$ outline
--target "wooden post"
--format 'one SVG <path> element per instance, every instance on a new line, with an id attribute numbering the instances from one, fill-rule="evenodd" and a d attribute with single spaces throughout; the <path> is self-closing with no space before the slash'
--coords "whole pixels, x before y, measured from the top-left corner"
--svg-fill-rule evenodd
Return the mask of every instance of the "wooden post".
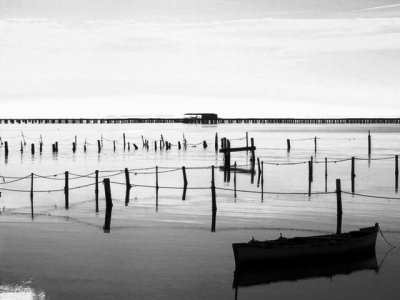
<path id="1" fill-rule="evenodd" d="M 72 144 L 72 150 L 74 154 L 76 151 L 76 144 L 74 141 Z"/>
<path id="2" fill-rule="evenodd" d="M 65 199 L 65 209 L 69 210 L 69 181 L 68 183 L 69 177 L 69 173 L 67 170 L 65 173 L 65 185 L 64 189 Z"/>
<path id="3" fill-rule="evenodd" d="M 125 172 L 126 186 L 126 190 L 125 205 L 126 207 L 129 203 L 130 193 L 131 186 L 130 181 L 130 177 L 128 168 L 125 168 Z"/>
<path id="4" fill-rule="evenodd" d="M 215 136 L 215 151 L 218 152 L 218 133 L 216 133 Z"/>
<path id="5" fill-rule="evenodd" d="M 371 138 L 370 131 L 368 131 L 368 154 L 370 157 L 371 153 Z"/>
<path id="6" fill-rule="evenodd" d="M 230 142 L 227 138 L 226 143 L 226 144 L 228 151 L 225 153 L 227 154 L 226 159 L 227 159 L 226 166 L 227 167 L 226 172 L 227 178 L 227 182 L 230 182 L 231 165 L 231 152 L 229 151 L 230 149 Z"/>
<path id="7" fill-rule="evenodd" d="M 248 147 L 248 132 L 246 132 L 246 147 Z"/>
<path id="8" fill-rule="evenodd" d="M 325 157 L 325 192 L 327 192 L 327 179 L 328 175 L 327 166 L 327 157 Z"/>
<path id="9" fill-rule="evenodd" d="M 290 152 L 291 148 L 290 139 L 287 139 L 287 152 Z"/>
<path id="10" fill-rule="evenodd" d="M 116 143 L 114 139 L 113 144 L 113 150 L 115 153 L 116 149 Z"/>
<path id="11" fill-rule="evenodd" d="M 255 139 L 251 138 L 251 148 L 252 146 L 251 155 L 252 164 L 251 169 L 251 183 L 255 182 L 254 181 L 255 165 L 255 157 L 254 144 L 254 140 Z"/>
<path id="12" fill-rule="evenodd" d="M 264 189 L 264 169 L 263 160 L 261 163 L 261 199 L 263 202 L 264 197 L 263 199 Z"/>
<path id="13" fill-rule="evenodd" d="M 257 159 L 258 171 L 259 175 L 261 172 L 261 166 L 259 157 Z"/>
<path id="14" fill-rule="evenodd" d="M 216 196 L 215 185 L 214 168 L 214 164 L 212 167 L 212 175 L 211 186 L 212 202 L 212 211 L 216 211 L 217 209 Z"/>
<path id="15" fill-rule="evenodd" d="M 143 135 L 140 137 L 142 138 L 143 148 L 145 147 L 145 143 Z"/>
<path id="16" fill-rule="evenodd" d="M 57 154 L 58 152 L 58 143 L 56 140 L 55 144 L 55 148 Z"/>
<path id="17" fill-rule="evenodd" d="M 33 221 L 34 218 L 34 214 L 33 199 L 33 179 L 34 175 L 35 174 L 31 173 L 31 188 L 30 193 L 31 209 L 31 217 Z"/>
<path id="18" fill-rule="evenodd" d="M 178 141 L 178 150 L 181 150 L 181 143 L 182 142 Z"/>
<path id="19" fill-rule="evenodd" d="M 154 141 L 154 150 L 157 151 L 157 141 Z"/>
<path id="20" fill-rule="evenodd" d="M 56 151 L 55 144 L 52 144 L 52 153 L 55 153 Z"/>
<path id="21" fill-rule="evenodd" d="M 226 148 L 226 138 L 221 138 L 221 148 L 224 149 Z"/>
<path id="22" fill-rule="evenodd" d="M 21 140 L 20 145 L 20 151 L 22 155 L 23 153 L 23 143 Z"/>
<path id="23" fill-rule="evenodd" d="M 39 147 L 40 154 L 42 154 L 43 148 L 43 144 L 44 143 L 40 142 Z"/>
<path id="24" fill-rule="evenodd" d="M 186 195 L 187 187 L 188 183 L 186 173 L 186 169 L 183 165 L 182 168 L 183 178 L 184 184 L 183 191 L 182 200 L 185 200 L 186 199 Z"/>
<path id="25" fill-rule="evenodd" d="M 77 136 L 75 134 L 75 140 L 74 138 L 75 146 L 76 148 L 77 146 Z"/>
<path id="26" fill-rule="evenodd" d="M 126 148 L 126 140 L 125 133 L 123 133 L 123 140 L 124 152 Z"/>
<path id="27" fill-rule="evenodd" d="M 342 221 L 342 207 L 341 188 L 341 183 L 340 179 L 336 179 L 336 186 L 337 204 L 337 227 L 336 234 L 340 234 L 341 233 Z"/>
<path id="28" fill-rule="evenodd" d="M 101 144 L 100 140 L 97 140 L 98 149 L 98 153 L 102 152 L 101 151 Z"/>
<path id="29" fill-rule="evenodd" d="M 351 185 L 352 193 L 354 193 L 355 189 L 355 175 L 356 177 L 355 172 L 355 157 L 352 157 L 351 160 Z"/>
<path id="30" fill-rule="evenodd" d="M 31 154 L 34 155 L 35 153 L 35 145 L 33 142 L 31 145 Z"/>
<path id="31" fill-rule="evenodd" d="M 312 176 L 311 174 L 312 170 L 311 161 L 308 161 L 309 176 L 308 177 L 308 196 L 311 197 L 311 183 L 312 181 L 311 176 Z"/>
<path id="32" fill-rule="evenodd" d="M 159 189 L 158 180 L 158 166 L 156 166 L 156 212 L 158 209 L 158 193 Z"/>
<path id="33" fill-rule="evenodd" d="M 234 196 L 235 200 L 237 198 L 236 185 L 236 178 L 237 168 L 237 164 L 235 160 L 234 167 Z"/>
<path id="34" fill-rule="evenodd" d="M 311 178 L 311 182 L 313 182 L 313 163 L 314 159 L 312 155 L 310 161 L 311 162 L 311 166 L 310 173 L 311 177 L 309 178 Z"/>
<path id="35" fill-rule="evenodd" d="M 108 178 L 104 178 L 103 183 L 104 183 L 105 193 L 106 207 L 105 222 L 103 228 L 103 229 L 105 233 L 109 233 L 110 231 L 111 218 L 112 208 L 113 206 L 111 194 L 110 179 Z"/>
<path id="36" fill-rule="evenodd" d="M 128 147 L 128 151 L 130 151 L 130 142 L 127 143 Z"/>
<path id="37" fill-rule="evenodd" d="M 314 140 L 314 151 L 316 154 L 317 150 L 317 138 L 315 135 Z"/>
<path id="38" fill-rule="evenodd" d="M 99 196 L 98 198 L 99 194 L 99 188 L 98 184 L 99 180 L 99 172 L 97 169 L 95 172 L 95 205 L 96 213 L 100 212 L 99 211 Z"/>
<path id="39" fill-rule="evenodd" d="M 398 188 L 399 174 L 398 157 L 398 155 L 395 155 L 395 190 L 396 194 L 398 192 Z"/>
<path id="40" fill-rule="evenodd" d="M 8 141 L 6 141 L 4 142 L 5 150 L 5 156 L 7 159 L 9 152 L 8 145 Z"/>

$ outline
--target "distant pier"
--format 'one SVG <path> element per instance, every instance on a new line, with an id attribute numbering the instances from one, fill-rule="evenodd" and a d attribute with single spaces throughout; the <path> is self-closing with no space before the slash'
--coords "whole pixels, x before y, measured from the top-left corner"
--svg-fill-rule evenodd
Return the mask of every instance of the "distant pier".
<path id="1" fill-rule="evenodd" d="M 186 118 L 72 118 L 64 119 L 36 118 L 34 119 L 0 119 L 0 124 L 109 124 L 154 123 L 175 123 L 198 124 L 400 124 L 400 118 L 219 118 L 215 120 L 188 119 Z"/>

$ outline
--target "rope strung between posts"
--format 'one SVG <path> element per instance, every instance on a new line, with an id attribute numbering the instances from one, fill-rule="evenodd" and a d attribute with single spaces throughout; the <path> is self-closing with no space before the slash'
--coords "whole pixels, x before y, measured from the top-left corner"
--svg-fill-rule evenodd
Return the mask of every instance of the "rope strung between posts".
<path id="1" fill-rule="evenodd" d="M 278 195 L 314 195 L 331 194 L 335 194 L 337 191 L 323 192 L 314 192 L 310 193 L 306 192 L 294 192 L 260 191 L 256 191 L 237 189 L 236 188 L 236 192 L 249 193 L 259 194 L 261 193 L 265 194 Z M 358 193 L 354 193 L 346 191 L 342 191 L 342 193 L 355 196 L 365 197 L 378 199 L 393 200 L 400 200 L 400 197 L 392 197 L 375 195 L 371 195 Z M 162 186 L 158 186 L 158 188 L 165 189 L 176 189 L 181 190 L 185 189 L 192 190 L 201 190 L 210 189 L 210 187 L 188 187 Z M 4 188 L 0 187 L 0 190 L 14 192 L 21 192 L 26 193 L 31 192 L 31 190 L 27 190 Z M 41 190 L 35 190 L 32 192 L 46 193 L 55 192 L 59 192 L 64 191 L 64 187 L 63 189 Z M 96 183 L 87 184 L 69 188 L 69 190 L 73 190 L 95 185 Z M 137 187 L 156 188 L 156 186 L 154 185 L 132 184 L 131 187 Z M 20 181 L 28 178 L 31 176 L 25 176 L 9 182 L 4 182 L 0 184 L 5 184 Z M 235 189 L 219 187 L 214 188 L 218 190 L 229 191 L 235 191 Z M 121 185 L 126 185 L 126 183 L 121 182 L 111 181 L 111 183 Z M 114 176 L 119 175 L 124 171 L 117 173 L 109 176 Z"/>
<path id="2" fill-rule="evenodd" d="M 155 167 L 145 167 L 147 168 L 142 168 L 128 169 L 128 171 L 131 171 L 129 172 L 133 171 L 137 171 L 148 170 L 155 169 Z"/>
<path id="3" fill-rule="evenodd" d="M 277 163 L 265 161 L 263 161 L 264 164 L 269 165 L 292 165 L 305 164 L 309 162 L 307 161 L 296 162 L 286 163 Z"/>
<path id="4" fill-rule="evenodd" d="M 304 141 L 313 140 L 316 138 L 314 138 L 315 137 L 311 138 L 297 139 L 290 139 L 290 141 Z M 321 139 L 319 138 L 317 138 L 317 139 Z"/>
<path id="5" fill-rule="evenodd" d="M 400 200 L 400 197 L 391 197 L 383 196 L 371 195 L 365 194 L 355 193 L 344 191 L 342 191 L 342 193 L 357 196 L 371 198 L 381 199 L 390 200 Z"/>
<path id="6" fill-rule="evenodd" d="M 76 177 L 72 177 L 68 178 L 70 179 L 86 178 L 84 177 L 92 178 L 89 176 L 95 174 L 95 172 L 93 172 L 83 175 L 78 174 L 70 172 L 69 171 L 69 175 L 72 175 Z"/>
<path id="7" fill-rule="evenodd" d="M 393 157 L 383 157 L 379 158 L 354 158 L 357 160 L 387 160 L 395 158 Z"/>
<path id="8" fill-rule="evenodd" d="M 66 173 L 61 173 L 50 175 L 43 175 L 35 174 L 34 172 L 34 176 L 38 178 L 48 179 L 53 180 L 62 180 L 64 179 L 52 178 L 55 177 L 60 176 L 65 174 Z"/>
<path id="9" fill-rule="evenodd" d="M 309 161 L 289 162 L 283 162 L 263 161 L 264 164 L 269 165 L 274 165 L 278 166 L 283 165 L 294 165 L 307 164 Z M 108 173 L 98 177 L 100 178 L 117 176 L 125 172 L 123 170 L 99 170 L 99 173 Z M 64 180 L 64 178 L 56 178 L 59 176 L 64 176 L 65 173 L 61 173 L 46 175 L 42 175 L 34 173 L 35 178 L 39 178 L 53 180 Z M 130 173 L 139 175 L 143 174 L 154 174 L 157 172 L 136 172 L 139 171 L 154 170 L 156 167 L 148 167 L 144 168 L 139 168 L 127 169 Z M 83 178 L 94 178 L 95 171 L 90 173 L 85 174 L 69 173 L 73 176 L 68 179 L 73 180 Z M 159 174 L 163 173 L 176 172 L 182 169 L 181 168 L 165 167 L 157 167 L 162 170 L 158 172 Z M 202 170 L 211 169 L 213 166 L 199 166 L 195 167 L 186 167 L 186 170 Z M 26 178 L 30 175 L 20 177 L 14 176 L 4 176 L 0 175 L 4 179 L 16 179 L 16 181 L 21 180 Z M 337 160 L 331 161 L 327 161 L 327 163 L 335 163 L 340 162 L 351 161 L 351 157 L 347 159 Z M 376 158 L 370 160 L 387 160 L 395 158 L 393 157 L 389 157 L 385 158 Z M 236 168 L 244 167 L 248 167 L 248 164 L 244 164 L 240 165 L 236 165 Z M 315 164 L 321 164 L 326 163 L 323 161 L 314 161 Z M 222 165 L 220 166 L 216 166 L 216 168 L 226 168 Z M 368 160 L 361 158 L 354 158 L 357 160 Z M 229 167 L 234 171 L 234 164 Z M 15 182 L 14 181 L 10 181 L 8 182 L 3 182 L 3 184 Z M 113 174 L 107 174 L 109 173 L 115 173 Z"/>
<path id="10" fill-rule="evenodd" d="M 138 175 L 136 174 L 143 175 L 154 174 L 158 173 L 158 174 L 174 172 L 179 171 L 182 169 L 180 168 L 176 168 L 174 169 L 161 171 L 155 172 L 128 172 L 131 174 Z"/>
<path id="11" fill-rule="evenodd" d="M 65 190 L 64 188 L 60 189 L 41 190 L 32 190 L 34 191 L 29 190 L 15 189 L 4 188 L 0 188 L 0 190 L 7 191 L 15 192 L 28 193 L 32 192 L 37 193 L 43 193 L 60 192 L 64 192 Z M 84 185 L 68 188 L 68 190 L 73 190 L 82 188 L 95 185 L 97 183 L 92 183 Z"/>
<path id="12" fill-rule="evenodd" d="M 189 187 L 183 188 L 185 187 L 169 186 L 158 186 L 158 188 L 161 189 L 170 189 L 185 190 L 183 189 L 192 190 L 208 190 L 211 188 L 209 187 Z M 264 194 L 286 195 L 309 195 L 309 193 L 307 192 L 268 192 L 264 191 Z M 130 187 L 137 187 L 156 188 L 157 186 L 153 185 L 131 184 Z M 262 192 L 260 191 L 256 191 L 244 190 L 236 189 L 237 192 L 250 193 L 260 194 Z M 310 193 L 314 195 L 327 194 L 333 194 L 337 193 L 333 191 L 331 192 L 316 192 Z M 234 191 L 234 189 L 225 188 L 219 187 L 215 187 L 215 189 L 219 190 L 230 191 Z M 110 183 L 126 186 L 126 183 L 122 182 L 110 181 Z"/>
<path id="13" fill-rule="evenodd" d="M 271 147 L 257 147 L 257 149 L 262 150 L 287 150 L 287 148 L 283 148 Z"/>
<path id="14" fill-rule="evenodd" d="M 51 180 L 57 180 L 62 181 L 66 179 L 64 178 L 60 178 L 56 176 L 65 175 L 65 173 L 53 175 L 55 177 L 53 178 L 50 176 L 42 176 L 34 173 L 34 177 L 37 178 L 39 178 Z M 68 174 L 72 175 L 76 177 L 69 177 L 69 180 L 72 180 L 84 178 L 95 178 L 89 176 L 93 174 L 96 172 L 93 172 L 85 175 L 82 175 L 71 173 Z"/>
<path id="15" fill-rule="evenodd" d="M 3 182 L 0 182 L 0 184 L 8 184 L 20 181 L 26 179 L 27 179 L 31 176 L 29 174 L 28 176 L 22 177 L 9 181 L 5 182 L 7 181 L 4 181 L 4 178 L 6 177 L 0 176 L 3 177 Z"/>
<path id="16" fill-rule="evenodd" d="M 282 192 L 266 191 L 260 192 L 262 191 L 253 191 L 236 189 L 237 192 L 250 193 L 254 193 L 259 194 L 264 193 L 264 194 L 283 195 L 309 195 L 309 193 L 307 192 Z M 328 194 L 333 194 L 337 193 L 333 191 L 331 192 L 312 192 L 311 194 L 315 195 Z M 215 188 L 219 190 L 231 191 L 235 191 L 234 189 L 217 187 Z"/>

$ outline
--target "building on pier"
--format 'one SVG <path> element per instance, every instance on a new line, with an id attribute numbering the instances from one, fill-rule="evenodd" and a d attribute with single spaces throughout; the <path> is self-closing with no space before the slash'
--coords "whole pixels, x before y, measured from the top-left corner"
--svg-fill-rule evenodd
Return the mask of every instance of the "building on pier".
<path id="1" fill-rule="evenodd" d="M 218 119 L 218 115 L 214 113 L 187 113 L 184 115 L 183 122 L 184 123 L 199 123 L 206 124 L 213 123 L 217 123 Z"/>

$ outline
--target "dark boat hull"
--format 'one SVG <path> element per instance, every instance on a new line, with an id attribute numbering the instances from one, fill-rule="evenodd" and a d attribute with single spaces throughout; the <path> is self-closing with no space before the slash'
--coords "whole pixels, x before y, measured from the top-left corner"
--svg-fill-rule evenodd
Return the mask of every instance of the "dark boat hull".
<path id="1" fill-rule="evenodd" d="M 326 235 L 306 237 L 298 237 L 289 239 L 281 238 L 276 240 L 266 241 L 251 241 L 248 243 L 236 243 L 232 245 L 235 259 L 236 266 L 239 267 L 253 266 L 259 264 L 282 264 L 289 263 L 296 260 L 314 260 L 330 258 L 356 256 L 365 253 L 374 253 L 378 229 L 378 223 L 375 226 L 361 229 L 357 231 L 336 235 Z"/>

